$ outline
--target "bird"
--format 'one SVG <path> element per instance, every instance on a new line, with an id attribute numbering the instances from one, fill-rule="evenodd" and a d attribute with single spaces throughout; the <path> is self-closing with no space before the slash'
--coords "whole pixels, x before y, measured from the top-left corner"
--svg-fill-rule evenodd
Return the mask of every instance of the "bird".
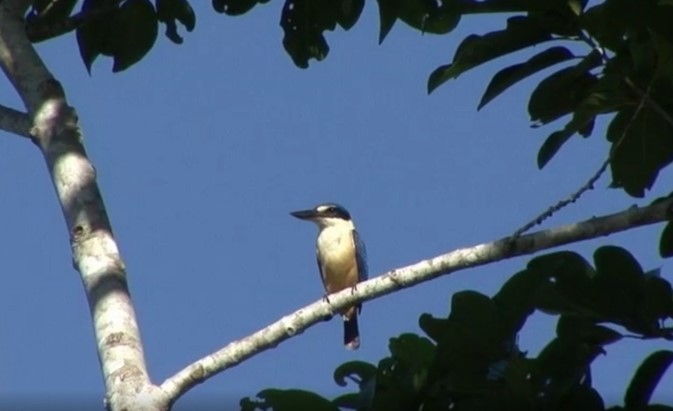
<path id="1" fill-rule="evenodd" d="M 355 287 L 360 282 L 366 280 L 368 276 L 367 255 L 365 245 L 356 229 L 350 214 L 344 207 L 336 203 L 326 203 L 318 205 L 311 209 L 296 211 L 290 213 L 293 217 L 315 223 L 319 230 L 316 242 L 316 255 L 320 276 L 326 293 L 324 298 L 329 302 L 328 295 L 350 287 Z M 343 318 L 344 334 L 344 344 L 347 349 L 354 350 L 359 349 L 360 341 L 358 322 L 358 315 L 361 311 L 361 303 L 352 306 L 347 307 L 340 312 Z"/>

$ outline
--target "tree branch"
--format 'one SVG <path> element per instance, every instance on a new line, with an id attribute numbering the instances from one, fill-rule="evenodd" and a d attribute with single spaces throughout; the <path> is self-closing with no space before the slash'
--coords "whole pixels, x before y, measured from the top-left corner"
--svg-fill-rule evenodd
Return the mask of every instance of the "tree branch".
<path id="1" fill-rule="evenodd" d="M 88 158 L 82 142 L 82 136 L 74 109 L 68 105 L 61 85 L 51 74 L 39 57 L 25 32 L 23 16 L 6 7 L 7 0 L 0 0 L 0 65 L 23 101 L 32 120 L 31 135 L 43 154 L 67 225 L 74 265 L 80 274 L 90 307 L 99 357 L 106 388 L 107 409 L 113 411 L 125 410 L 164 411 L 168 406 L 166 395 L 156 386 L 151 383 L 148 375 L 139 331 L 127 284 L 124 264 L 115 241 L 96 178 L 95 170 Z"/>
<path id="2" fill-rule="evenodd" d="M 29 138 L 31 138 L 30 132 L 31 124 L 30 118 L 27 114 L 5 106 L 0 105 L 0 129 L 10 133 Z"/>
<path id="3" fill-rule="evenodd" d="M 507 237 L 497 241 L 461 249 L 404 267 L 392 270 L 365 282 L 358 284 L 356 289 L 347 289 L 330 296 L 330 303 L 321 300 L 306 306 L 249 336 L 234 342 L 186 367 L 162 383 L 161 387 L 173 402 L 194 386 L 223 371 L 234 366 L 251 357 L 276 346 L 283 341 L 301 333 L 308 328 L 345 307 L 358 302 L 368 301 L 429 280 L 458 271 L 575 242 L 607 235 L 636 227 L 658 223 L 673 218 L 673 198 L 640 208 L 635 206 L 619 213 L 591 219 L 578 223 L 541 231 L 516 238 Z"/>

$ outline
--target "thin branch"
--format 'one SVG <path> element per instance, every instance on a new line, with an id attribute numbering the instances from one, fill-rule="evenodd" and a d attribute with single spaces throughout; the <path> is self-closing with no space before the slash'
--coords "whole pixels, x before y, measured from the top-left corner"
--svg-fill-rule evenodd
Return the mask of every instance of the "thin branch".
<path id="1" fill-rule="evenodd" d="M 31 120 L 27 113 L 24 113 L 8 107 L 0 105 L 0 129 L 13 134 L 28 138 L 31 138 L 30 132 L 31 126 Z"/>
<path id="2" fill-rule="evenodd" d="M 570 204 L 575 202 L 586 192 L 594 188 L 594 185 L 606 170 L 612 160 L 617 147 L 622 144 L 634 120 L 640 113 L 643 108 L 649 94 L 651 86 L 651 82 L 645 94 L 642 97 L 634 113 L 625 127 L 619 138 L 611 148 L 607 158 L 599 168 L 579 190 L 572 194 L 567 198 L 560 201 L 517 230 L 512 236 L 513 239 L 517 238 L 532 228 L 538 225 L 558 211 Z"/>
<path id="3" fill-rule="evenodd" d="M 673 198 L 640 208 L 632 207 L 619 213 L 591 219 L 582 222 L 537 232 L 514 239 L 507 237 L 494 242 L 456 250 L 409 266 L 392 270 L 368 281 L 358 284 L 356 289 L 348 289 L 332 295 L 329 303 L 322 299 L 287 316 L 247 337 L 234 342 L 186 367 L 162 383 L 161 388 L 173 402 L 194 386 L 223 371 L 234 366 L 251 357 L 276 346 L 283 341 L 301 333 L 308 328 L 343 308 L 358 302 L 368 301 L 423 282 L 458 271 L 575 242 L 607 235 L 638 227 L 658 223 L 673 217 Z"/>

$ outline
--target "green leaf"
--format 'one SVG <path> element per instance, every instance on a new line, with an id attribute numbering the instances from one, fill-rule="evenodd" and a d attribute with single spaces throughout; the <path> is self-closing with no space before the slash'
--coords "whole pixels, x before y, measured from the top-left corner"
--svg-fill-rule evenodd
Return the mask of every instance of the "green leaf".
<path id="1" fill-rule="evenodd" d="M 584 343 L 596 346 L 603 346 L 611 344 L 624 338 L 622 334 L 607 327 L 596 324 L 594 320 L 584 317 L 573 315 L 562 315 L 559 319 L 557 323 L 556 333 L 559 338 L 566 339 L 579 343 Z"/>
<path id="2" fill-rule="evenodd" d="M 247 399 L 241 400 L 241 406 L 247 406 L 249 411 L 258 408 L 263 409 L 267 409 L 271 408 L 275 411 L 339 411 L 338 407 L 328 400 L 312 392 L 296 389 L 283 390 L 281 389 L 266 389 L 256 395 L 261 400 Z"/>
<path id="3" fill-rule="evenodd" d="M 353 27 L 359 18 L 364 7 L 364 0 L 338 0 L 339 6 L 339 12 L 337 15 L 337 22 L 343 29 L 348 30 Z"/>
<path id="4" fill-rule="evenodd" d="M 591 87 L 597 83 L 597 77 L 587 71 L 581 70 L 578 66 L 565 68 L 560 70 L 541 81 L 530 96 L 528 107 L 528 111 L 532 120 L 539 125 L 546 124 L 574 111 L 587 96 Z"/>
<path id="5" fill-rule="evenodd" d="M 26 32 L 29 34 L 31 42 L 35 43 L 46 40 L 52 37 L 48 30 L 39 30 L 40 27 L 48 27 L 52 25 L 62 24 L 71 14 L 78 0 L 61 0 L 57 1 L 51 0 L 35 0 L 31 9 L 26 17 Z M 39 28 L 34 31 L 31 28 Z"/>
<path id="6" fill-rule="evenodd" d="M 659 382 L 661 378 L 673 361 L 673 352 L 665 350 L 655 352 L 646 358 L 638 368 L 627 389 L 625 396 L 624 402 L 627 409 L 635 410 L 644 409 L 649 403 L 652 394 Z"/>
<path id="7" fill-rule="evenodd" d="M 621 78 L 611 74 L 605 74 L 587 91 L 586 96 L 575 106 L 572 118 L 563 129 L 553 133 L 545 140 L 538 153 L 537 164 L 541 170 L 558 151 L 575 133 L 579 133 L 586 138 L 591 132 L 595 123 L 596 115 L 612 112 L 628 105 L 630 101 L 622 86 Z M 585 66 L 591 66 L 591 61 L 590 63 Z M 576 66 L 580 70 L 580 65 Z"/>
<path id="8" fill-rule="evenodd" d="M 586 385 L 582 385 L 570 391 L 563 401 L 563 410 L 569 410 L 596 411 L 605 411 L 605 406 L 602 398 L 596 390 Z M 612 408 L 611 411 L 615 411 Z"/>
<path id="9" fill-rule="evenodd" d="M 115 4 L 114 0 L 107 0 L 103 2 L 92 0 L 84 0 L 80 13 L 88 13 L 94 10 L 110 9 L 110 13 L 95 18 L 87 19 L 77 28 L 76 33 L 77 41 L 80 55 L 85 66 L 90 75 L 93 63 L 97 58 L 101 54 L 109 56 L 113 56 L 115 49 L 112 39 L 112 34 L 116 13 L 119 11 Z"/>
<path id="10" fill-rule="evenodd" d="M 380 25 L 379 38 L 379 44 L 381 44 L 389 33 L 397 19 L 398 15 L 398 6 L 399 0 L 377 0 L 378 5 L 379 9 Z"/>
<path id="11" fill-rule="evenodd" d="M 428 82 L 428 93 L 430 93 L 440 85 L 449 80 L 457 77 L 464 72 L 491 60 L 536 44 L 551 40 L 552 36 L 545 28 L 538 25 L 534 20 L 524 16 L 516 16 L 508 19 L 507 26 L 505 30 L 491 32 L 485 35 L 471 35 L 465 38 L 458 47 L 451 64 L 439 67 L 430 76 Z"/>
<path id="12" fill-rule="evenodd" d="M 475 291 L 467 290 L 453 294 L 450 314 L 448 318 L 449 322 L 459 328 L 463 339 L 471 344 L 473 350 L 483 352 L 483 358 L 496 358 L 505 348 L 505 341 L 508 336 L 504 331 L 504 327 L 495 302 L 487 296 Z"/>
<path id="13" fill-rule="evenodd" d="M 601 45 L 613 51 L 621 50 L 625 43 L 624 39 L 627 27 L 631 24 L 627 21 L 634 15 L 632 7 L 629 3 L 634 3 L 627 0 L 609 0 L 601 3 L 586 10 L 580 17 L 580 23 L 585 30 Z"/>
<path id="14" fill-rule="evenodd" d="M 608 128 L 607 137 L 612 144 L 612 154 L 611 169 L 614 187 L 621 187 L 630 195 L 634 197 L 643 197 L 646 190 L 652 187 L 660 170 L 665 167 L 673 161 L 673 127 L 658 113 L 646 105 L 634 118 L 635 108 L 626 108 L 620 111 L 615 117 Z"/>
<path id="15" fill-rule="evenodd" d="M 595 297 L 592 292 L 592 280 L 596 274 L 595 270 L 578 253 L 564 251 L 549 254 L 534 258 L 528 264 L 528 269 L 541 272 L 553 277 L 555 281 L 544 285 L 536 292 L 535 301 L 536 307 L 546 312 L 573 314 L 587 316 L 596 316 L 593 303 Z"/>
<path id="16" fill-rule="evenodd" d="M 361 361 L 351 361 L 341 365 L 334 370 L 333 378 L 336 384 L 343 387 L 347 385 L 347 379 L 351 379 L 355 378 L 362 382 L 373 378 L 376 374 L 376 367 L 369 363 Z"/>
<path id="17" fill-rule="evenodd" d="M 177 25 L 176 21 L 180 22 L 186 29 L 189 33 L 194 30 L 196 22 L 196 17 L 194 11 L 187 0 L 156 0 L 157 16 L 158 20 L 166 24 L 166 36 L 176 44 L 182 44 L 183 39 L 179 34 L 177 30 Z"/>
<path id="18" fill-rule="evenodd" d="M 379 44 L 381 44 L 392 28 L 398 18 L 408 25 L 424 33 L 445 34 L 456 28 L 461 18 L 461 3 L 457 0 L 448 0 L 440 2 L 430 2 L 423 0 L 377 0 L 379 8 L 380 25 Z"/>
<path id="19" fill-rule="evenodd" d="M 530 13 L 529 15 L 534 18 L 551 33 L 557 36 L 566 37 L 576 37 L 580 30 L 578 15 L 572 11 L 568 4 L 558 4 L 562 2 L 555 2 L 561 7 L 556 7 L 535 12 Z"/>
<path id="20" fill-rule="evenodd" d="M 668 222 L 664 228 L 660 237 L 659 250 L 660 256 L 663 258 L 668 258 L 673 256 L 673 222 Z"/>
<path id="21" fill-rule="evenodd" d="M 423 313 L 419 318 L 419 327 L 433 340 L 438 343 L 445 341 L 448 337 L 448 320 L 446 319 L 435 318 L 435 317 L 427 313 Z"/>
<path id="22" fill-rule="evenodd" d="M 638 262 L 626 249 L 615 246 L 603 246 L 596 250 L 594 254 L 594 260 L 596 269 L 599 275 L 607 274 L 622 282 L 624 286 L 629 287 L 639 286 L 643 280 L 644 271 Z"/>
<path id="23" fill-rule="evenodd" d="M 644 289 L 644 273 L 640 265 L 628 251 L 622 248 L 613 246 L 605 246 L 596 250 L 594 256 L 596 275 L 592 286 L 596 295 L 595 301 L 601 312 L 614 320 L 628 325 L 640 322 L 638 315 L 638 307 L 641 303 Z"/>
<path id="24" fill-rule="evenodd" d="M 576 342 L 569 339 L 555 338 L 543 349 L 535 360 L 531 380 L 536 390 L 536 395 L 545 398 L 545 409 L 557 409 L 564 399 L 581 386 L 583 381 L 590 372 L 590 364 L 602 352 L 602 348 Z"/>
<path id="25" fill-rule="evenodd" d="M 641 308 L 641 312 L 645 320 L 650 322 L 655 330 L 658 328 L 659 321 L 668 318 L 673 318 L 673 288 L 669 282 L 657 275 L 646 275 L 644 281 L 644 299 Z"/>
<path id="26" fill-rule="evenodd" d="M 549 6 L 548 2 L 541 2 L 538 0 L 463 0 L 463 9 L 465 14 L 487 14 L 504 13 L 527 12 L 546 10 Z"/>
<path id="27" fill-rule="evenodd" d="M 268 2 L 270 0 L 213 0 L 212 4 L 216 12 L 220 13 L 224 13 L 231 16 L 235 16 L 242 15 L 246 13 L 258 4 L 263 4 Z"/>
<path id="28" fill-rule="evenodd" d="M 343 17 L 340 2 L 329 0 L 286 0 L 282 10 L 281 23 L 284 32 L 283 45 L 297 67 L 307 68 L 310 59 L 323 60 L 329 54 L 329 47 L 322 32 L 327 30 L 331 31 L 335 29 L 338 21 Z"/>
<path id="29" fill-rule="evenodd" d="M 157 16 L 155 12 L 154 7 L 150 0 L 128 0 L 123 3 L 115 17 L 113 28 L 110 35 L 114 37 L 113 41 L 115 45 L 114 56 L 113 72 L 119 72 L 128 68 L 142 59 L 149 51 L 153 46 L 157 37 L 158 27 Z"/>
<path id="30" fill-rule="evenodd" d="M 389 344 L 389 349 L 396 362 L 396 367 L 402 367 L 410 377 L 411 386 L 414 392 L 419 392 L 424 386 L 426 382 L 428 372 L 432 365 L 435 357 L 435 346 L 429 339 L 413 334 L 403 334 L 396 338 L 391 338 Z"/>
<path id="31" fill-rule="evenodd" d="M 667 38 L 652 31 L 651 35 L 655 46 L 657 58 L 655 78 L 661 78 L 667 82 L 673 82 L 673 43 L 671 42 L 672 38 L 670 37 Z"/>
<path id="32" fill-rule="evenodd" d="M 553 47 L 537 54 L 524 63 L 513 65 L 501 70 L 495 74 L 488 86 L 479 104 L 478 109 L 480 109 L 510 87 L 527 77 L 558 63 L 571 59 L 575 56 L 565 47 Z"/>
<path id="33" fill-rule="evenodd" d="M 499 310 L 506 335 L 515 335 L 522 327 L 529 315 L 533 313 L 535 306 L 533 301 L 537 291 L 549 281 L 549 277 L 548 273 L 531 270 L 524 270 L 509 278 L 499 291 L 493 298 Z"/>
<path id="34" fill-rule="evenodd" d="M 461 17 L 460 8 L 461 6 L 458 0 L 448 0 L 436 3 L 423 0 L 399 0 L 397 3 L 397 14 L 398 18 L 410 26 L 424 33 L 445 34 L 453 30 L 458 24 Z"/>
<path id="35" fill-rule="evenodd" d="M 537 159 L 537 164 L 539 169 L 543 169 L 551 159 L 566 142 L 574 135 L 576 131 L 566 126 L 564 129 L 552 133 L 545 141 L 538 152 Z"/>
<path id="36" fill-rule="evenodd" d="M 410 333 L 406 333 L 390 339 L 389 345 L 389 349 L 393 357 L 399 362 L 412 369 L 419 369 L 428 368 L 432 363 L 435 353 L 435 345 L 429 339 Z"/>

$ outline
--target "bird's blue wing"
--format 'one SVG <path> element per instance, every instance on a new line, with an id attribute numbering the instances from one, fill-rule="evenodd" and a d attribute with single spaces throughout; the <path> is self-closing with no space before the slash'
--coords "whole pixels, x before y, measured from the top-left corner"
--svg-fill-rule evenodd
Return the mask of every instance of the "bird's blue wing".
<path id="1" fill-rule="evenodd" d="M 325 283 L 324 274 L 319 252 L 316 249 L 316 261 L 319 269 L 319 273 L 321 281 L 323 284 L 324 285 Z"/>
<path id="2" fill-rule="evenodd" d="M 352 233 L 354 242 L 356 249 L 356 254 L 359 278 L 358 279 L 359 282 L 364 281 L 368 279 L 368 274 L 367 253 L 365 245 L 357 231 L 354 229 Z"/>

